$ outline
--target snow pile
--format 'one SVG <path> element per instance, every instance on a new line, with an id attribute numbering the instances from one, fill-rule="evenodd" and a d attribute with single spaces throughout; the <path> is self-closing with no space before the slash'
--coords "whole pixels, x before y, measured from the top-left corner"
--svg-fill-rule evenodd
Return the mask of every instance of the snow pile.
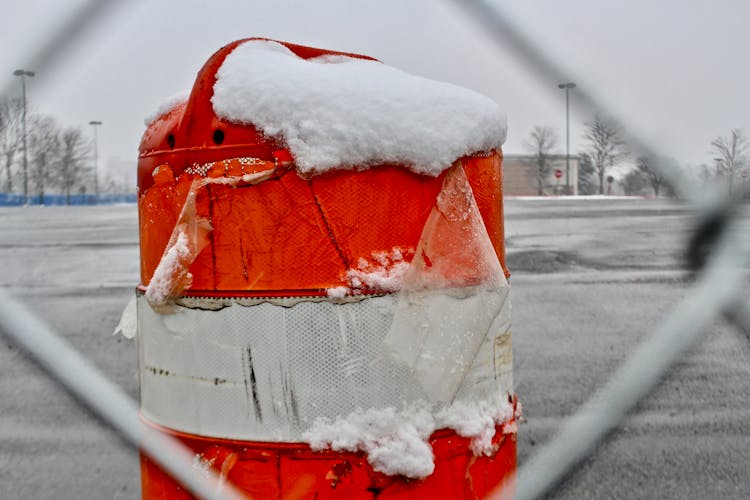
<path id="1" fill-rule="evenodd" d="M 189 91 L 185 90 L 177 93 L 167 98 L 158 106 L 156 110 L 147 116 L 144 120 L 145 125 L 148 127 L 154 122 L 164 115 L 165 115 L 181 104 L 186 103 L 189 97 Z"/>
<path id="2" fill-rule="evenodd" d="M 218 71 L 212 101 L 215 113 L 222 118 L 238 123 L 253 124 L 268 136 L 281 142 L 289 148 L 301 173 L 310 175 L 336 168 L 361 168 L 384 163 L 403 164 L 418 173 L 436 176 L 461 156 L 500 148 L 505 139 L 507 128 L 505 115 L 493 101 L 478 93 L 453 85 L 414 76 L 375 61 L 342 56 L 325 56 L 307 60 L 300 58 L 280 43 L 256 40 L 245 42 L 228 55 Z"/>
<path id="3" fill-rule="evenodd" d="M 327 290 L 328 296 L 332 298 L 342 298 L 349 294 L 359 295 L 365 291 L 391 293 L 401 289 L 403 278 L 409 267 L 409 261 L 414 254 L 414 249 L 403 249 L 395 247 L 389 251 L 378 251 L 372 253 L 372 262 L 360 257 L 356 268 L 349 269 L 344 277 L 348 286 L 333 287 Z"/>
<path id="4" fill-rule="evenodd" d="M 303 439 L 309 442 L 312 449 L 318 451 L 329 447 L 334 450 L 355 452 L 361 450 L 367 454 L 368 460 L 375 470 L 388 475 L 401 475 L 412 478 L 425 478 L 434 472 L 434 458 L 432 450 L 427 440 L 435 428 L 435 421 L 427 410 L 414 410 L 407 412 L 397 412 L 391 408 L 355 412 L 345 418 L 339 417 L 333 422 L 326 419 L 318 419 L 310 430 L 303 434 Z"/>
<path id="5" fill-rule="evenodd" d="M 496 402 L 491 403 L 487 401 L 465 402 L 458 401 L 437 413 L 436 418 L 442 427 L 453 429 L 460 436 L 471 438 L 470 448 L 475 455 L 485 455 L 490 456 L 496 451 L 492 443 L 495 432 L 495 426 L 510 421 L 514 415 L 512 406 L 508 403 L 503 404 Z M 516 432 L 515 428 L 506 424 L 503 429 L 504 434 Z"/>
<path id="6" fill-rule="evenodd" d="M 319 419 L 302 436 L 316 452 L 328 448 L 338 451 L 364 451 L 374 469 L 387 475 L 400 475 L 411 478 L 425 478 L 434 472 L 434 456 L 428 439 L 436 429 L 449 428 L 461 436 L 471 439 L 470 448 L 474 454 L 491 456 L 496 450 L 492 443 L 495 433 L 495 426 L 504 424 L 503 433 L 515 433 L 513 406 L 502 397 L 495 401 L 457 402 L 436 412 L 424 408 L 414 407 L 398 412 L 391 408 L 357 411 L 345 417 L 339 417 L 332 421 L 324 418 Z"/>

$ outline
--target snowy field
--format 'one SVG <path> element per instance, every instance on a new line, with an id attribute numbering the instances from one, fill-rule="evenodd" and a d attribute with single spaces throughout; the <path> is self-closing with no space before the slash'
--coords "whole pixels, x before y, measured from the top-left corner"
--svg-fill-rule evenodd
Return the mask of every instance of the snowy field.
<path id="1" fill-rule="evenodd" d="M 506 205 L 506 234 L 512 287 L 516 389 L 524 405 L 526 422 L 519 428 L 519 458 L 521 463 L 550 437 L 564 417 L 574 412 L 684 295 L 690 283 L 690 275 L 682 269 L 682 249 L 695 217 L 687 208 L 659 200 L 507 200 Z M 719 320 L 700 345 L 683 359 L 655 391 L 602 447 L 583 464 L 554 498 L 748 498 L 750 485 L 750 341 Z M 110 335 L 138 279 L 137 214 L 133 205 L 108 207 L 0 208 L 0 286 L 21 298 L 133 397 L 137 397 L 137 358 L 133 342 Z M 0 344 L 0 498 L 139 499 L 138 454 L 123 445 L 26 360 L 25 355 L 3 338 Z"/>

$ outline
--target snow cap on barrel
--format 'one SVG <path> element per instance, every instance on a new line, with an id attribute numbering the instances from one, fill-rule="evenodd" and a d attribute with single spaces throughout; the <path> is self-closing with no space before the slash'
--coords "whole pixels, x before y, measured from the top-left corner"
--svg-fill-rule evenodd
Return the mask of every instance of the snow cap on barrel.
<path id="1" fill-rule="evenodd" d="M 231 44 L 218 53 L 225 52 L 208 84 L 212 89 L 194 90 L 190 99 L 209 94 L 214 120 L 252 128 L 258 132 L 259 139 L 289 150 L 301 175 L 313 175 L 336 169 L 360 169 L 382 164 L 401 165 L 417 173 L 433 176 L 439 175 L 460 157 L 500 149 L 507 134 L 507 119 L 496 103 L 483 95 L 461 87 L 412 75 L 367 57 L 312 49 L 303 52 L 299 46 L 262 39 L 248 39 Z M 191 106 L 185 106 L 186 97 L 174 97 L 146 121 L 150 125 Z"/>

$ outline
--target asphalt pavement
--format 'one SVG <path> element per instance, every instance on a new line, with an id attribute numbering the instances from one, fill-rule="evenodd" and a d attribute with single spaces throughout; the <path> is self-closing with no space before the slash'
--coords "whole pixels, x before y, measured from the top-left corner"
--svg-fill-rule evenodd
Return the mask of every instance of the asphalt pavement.
<path id="1" fill-rule="evenodd" d="M 519 462 L 526 460 L 554 434 L 564 418 L 574 413 L 657 325 L 684 296 L 696 277 L 685 269 L 685 250 L 698 218 L 687 206 L 658 200 L 546 200 L 542 201 L 516 200 L 507 203 L 506 234 L 513 298 L 515 387 L 523 404 L 526 422 L 519 429 Z M 733 327 L 718 319 L 702 340 L 673 367 L 655 391 L 639 405 L 627 420 L 557 488 L 550 498 L 749 498 L 750 488 L 750 341 Z"/>
<path id="2" fill-rule="evenodd" d="M 524 407 L 525 421 L 519 430 L 519 459 L 522 463 L 551 437 L 565 417 L 576 411 L 685 294 L 694 278 L 684 267 L 684 249 L 697 217 L 688 207 L 665 200 L 523 200 L 506 200 L 506 236 L 512 288 L 515 386 Z M 750 486 L 750 341 L 733 327 L 718 319 L 699 344 L 682 358 L 657 388 L 601 447 L 583 462 L 551 498 L 749 498 Z M 137 397 L 137 352 L 133 342 L 111 334 L 138 280 L 137 211 L 133 205 L 108 207 L 0 208 L 0 286 L 23 300 L 132 397 Z M 71 399 L 9 341 L 0 336 L 0 498 L 139 499 L 138 455 Z"/>

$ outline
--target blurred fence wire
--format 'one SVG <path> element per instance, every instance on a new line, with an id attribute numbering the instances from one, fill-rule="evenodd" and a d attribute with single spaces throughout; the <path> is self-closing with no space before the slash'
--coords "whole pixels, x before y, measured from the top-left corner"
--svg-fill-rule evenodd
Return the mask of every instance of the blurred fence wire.
<path id="1" fill-rule="evenodd" d="M 744 274 L 738 271 L 747 264 L 748 253 L 741 245 L 733 218 L 736 199 L 718 195 L 694 184 L 675 167 L 658 163 L 653 166 L 666 177 L 679 195 L 691 203 L 700 217 L 697 227 L 685 250 L 690 266 L 699 276 L 687 296 L 637 348 L 599 391 L 562 425 L 556 436 L 520 467 L 515 484 L 507 485 L 494 493 L 495 498 L 514 496 L 519 499 L 538 498 L 565 480 L 575 465 L 592 453 L 598 443 L 608 435 L 637 403 L 650 392 L 685 350 L 695 342 L 714 318 L 725 317 L 750 338 L 750 312 L 740 293 L 744 284 Z M 134 445 L 142 448 L 198 495 L 207 498 L 239 498 L 239 494 L 214 475 L 194 474 L 190 461 L 192 454 L 178 443 L 147 431 L 138 422 L 136 405 L 68 346 L 60 341 L 56 334 L 27 311 L 24 306 L 3 294 L 0 298 L 0 331 L 27 349 L 54 378 L 64 385 L 87 407 L 98 415 Z M 534 45 L 502 11 L 501 7 L 486 0 L 449 0 L 464 14 L 487 33 L 500 49 L 515 55 L 533 76 L 547 83 L 567 81 L 572 77 Z M 51 35 L 28 62 L 36 70 L 51 65 L 87 26 L 100 20 L 118 0 L 92 0 L 85 3 Z M 637 130 L 612 114 L 593 93 L 578 88 L 574 98 L 581 109 L 613 118 L 622 125 L 631 148 L 640 155 L 657 157 L 659 148 L 638 134 Z M 1 87 L 6 94 L 13 82 L 7 79 Z M 738 192 L 750 192 L 746 182 Z"/>
<path id="2" fill-rule="evenodd" d="M 194 464 L 195 454 L 179 441 L 142 424 L 138 415 L 138 405 L 77 352 L 52 329 L 32 314 L 24 305 L 0 289 L 0 333 L 26 349 L 37 363 L 83 405 L 116 431 L 121 438 L 144 453 L 180 481 L 180 483 L 199 498 L 212 499 L 247 499 L 248 497 L 209 468 L 196 475 Z M 90 0 L 80 5 L 41 45 L 39 49 L 29 57 L 28 67 L 38 71 L 53 64 L 81 36 L 85 29 L 112 12 L 115 5 L 126 3 L 121 0 Z M 8 93 L 13 82 L 12 78 L 1 85 L 4 94 Z"/>
<path id="3" fill-rule="evenodd" d="M 197 474 L 194 465 L 195 453 L 177 440 L 142 423 L 138 415 L 138 405 L 127 396 L 122 389 L 111 382 L 47 325 L 33 315 L 24 305 L 0 289 L 0 331 L 31 353 L 36 362 L 53 378 L 60 383 L 83 405 L 118 432 L 121 437 L 145 453 L 181 482 L 188 489 L 200 498 L 211 499 L 243 499 L 247 498 L 209 468 Z"/>
<path id="4" fill-rule="evenodd" d="M 66 50 L 76 41 L 87 28 L 99 21 L 112 12 L 113 8 L 119 4 L 125 4 L 124 0 L 89 0 L 76 8 L 58 27 L 47 39 L 43 39 L 40 45 L 28 58 L 24 66 L 31 70 L 37 71 L 51 65 L 61 59 Z M 0 95 L 9 95 L 14 84 L 13 80 L 9 78 L 0 87 L 2 91 Z"/>
<path id="5" fill-rule="evenodd" d="M 672 185 L 680 196 L 692 204 L 701 219 L 685 251 L 689 264 L 700 275 L 689 294 L 635 350 L 599 391 L 562 425 L 555 437 L 519 468 L 515 485 L 507 485 L 495 494 L 496 499 L 513 496 L 520 500 L 537 498 L 549 492 L 568 477 L 574 466 L 592 453 L 598 443 L 614 430 L 632 408 L 651 391 L 685 350 L 695 342 L 715 317 L 726 317 L 747 334 L 750 326 L 750 312 L 739 298 L 744 282 L 744 274 L 738 271 L 747 264 L 747 253 L 738 240 L 738 230 L 733 223 L 734 205 L 737 199 L 720 196 L 694 184 L 676 168 L 658 162 L 655 167 Z M 474 23 L 482 27 L 500 49 L 510 52 L 537 78 L 550 84 L 568 81 L 571 76 L 558 66 L 518 29 L 495 2 L 491 4 L 486 0 L 452 0 Z M 576 89 L 577 105 L 589 112 L 607 115 L 622 125 L 629 145 L 638 155 L 658 157 L 658 148 L 639 135 L 637 129 L 617 117 L 590 92 Z"/>

